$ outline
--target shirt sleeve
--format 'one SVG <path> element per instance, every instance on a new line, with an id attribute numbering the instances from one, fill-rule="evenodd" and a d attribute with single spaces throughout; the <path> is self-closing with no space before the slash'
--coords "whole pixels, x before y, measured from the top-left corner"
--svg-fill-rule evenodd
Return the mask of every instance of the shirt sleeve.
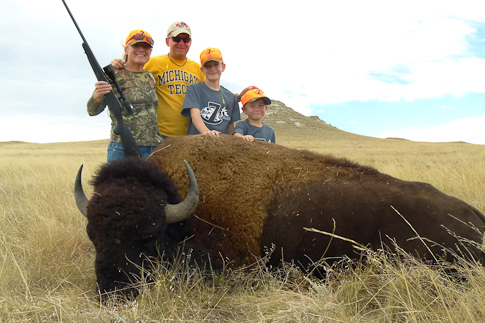
<path id="1" fill-rule="evenodd" d="M 238 104 L 237 100 L 236 100 L 234 95 L 233 95 L 234 97 L 232 105 L 232 112 L 231 119 L 230 123 L 233 123 L 241 119 L 240 114 L 239 104 Z"/>
<path id="2" fill-rule="evenodd" d="M 192 108 L 196 108 L 200 109 L 199 104 L 198 106 L 197 94 L 193 86 L 189 86 L 185 95 L 184 103 L 183 104 L 181 114 L 186 117 L 190 117 L 190 109 Z"/>
<path id="3" fill-rule="evenodd" d="M 105 97 L 99 104 L 92 95 L 88 101 L 87 106 L 88 115 L 89 114 L 90 116 L 94 116 L 99 114 L 105 109 L 106 105 Z"/>
<path id="4" fill-rule="evenodd" d="M 244 136 L 245 134 L 243 122 L 242 120 L 241 122 L 237 123 L 235 127 L 234 131 L 236 134 L 236 132 Z"/>

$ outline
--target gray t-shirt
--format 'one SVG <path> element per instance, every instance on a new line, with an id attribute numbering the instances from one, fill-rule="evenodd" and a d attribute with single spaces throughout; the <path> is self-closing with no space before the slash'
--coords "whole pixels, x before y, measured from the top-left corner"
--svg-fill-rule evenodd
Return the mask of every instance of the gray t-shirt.
<path id="1" fill-rule="evenodd" d="M 268 125 L 263 123 L 263 127 L 257 127 L 250 124 L 248 119 L 240 122 L 235 126 L 235 132 L 239 133 L 244 136 L 245 135 L 252 135 L 255 139 L 272 143 L 275 143 L 275 134 L 273 128 Z"/>
<path id="2" fill-rule="evenodd" d="M 219 131 L 223 134 L 228 134 L 228 125 L 236 121 L 240 120 L 240 112 L 238 103 L 234 94 L 222 86 L 218 92 L 211 89 L 203 82 L 189 85 L 186 92 L 181 114 L 189 118 L 189 125 L 187 134 L 192 135 L 200 133 L 194 125 L 190 116 L 190 108 L 197 108 L 200 110 L 201 118 L 209 130 L 215 130 Z"/>

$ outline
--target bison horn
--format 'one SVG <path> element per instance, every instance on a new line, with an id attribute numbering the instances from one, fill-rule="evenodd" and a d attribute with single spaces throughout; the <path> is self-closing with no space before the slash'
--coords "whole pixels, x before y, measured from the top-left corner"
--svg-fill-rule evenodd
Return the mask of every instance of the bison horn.
<path id="1" fill-rule="evenodd" d="M 167 218 L 167 224 L 177 223 L 187 219 L 195 210 L 198 204 L 199 196 L 199 191 L 197 182 L 194 174 L 191 168 L 188 163 L 184 160 L 185 165 L 188 173 L 190 186 L 189 191 L 184 201 L 180 203 L 176 204 L 169 204 L 165 206 L 165 211 Z"/>
<path id="2" fill-rule="evenodd" d="M 78 171 L 75 182 L 74 191 L 76 203 L 78 208 L 82 214 L 86 217 L 87 217 L 87 206 L 89 202 L 83 190 L 82 184 L 81 181 L 81 177 L 83 165 L 82 164 Z"/>

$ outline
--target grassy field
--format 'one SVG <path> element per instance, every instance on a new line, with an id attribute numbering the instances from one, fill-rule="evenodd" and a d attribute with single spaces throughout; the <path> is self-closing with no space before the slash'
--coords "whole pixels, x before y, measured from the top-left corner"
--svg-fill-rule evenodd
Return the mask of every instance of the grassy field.
<path id="1" fill-rule="evenodd" d="M 264 267 L 252 271 L 236 270 L 203 281 L 194 273 L 158 269 L 156 282 L 144 290 L 136 301 L 123 304 L 99 304 L 95 292 L 94 249 L 85 232 L 86 221 L 76 208 L 72 192 L 75 175 L 80 165 L 85 164 L 83 176 L 88 179 L 105 160 L 107 140 L 89 142 L 37 144 L 18 142 L 0 142 L 0 322 L 481 322 L 485 321 L 485 272 L 481 266 L 462 264 L 456 268 L 466 280 L 454 281 L 437 269 L 427 267 L 404 255 L 398 260 L 387 254 L 370 252 L 365 264 L 353 264 L 343 261 L 341 266 L 329 270 L 329 278 L 324 282 L 305 276 L 291 266 L 269 273 Z M 304 117 L 276 102 L 270 109 L 265 121 L 275 128 L 278 143 L 285 146 L 332 154 L 375 167 L 381 171 L 403 179 L 428 182 L 446 193 L 458 197 L 485 212 L 485 146 L 462 143 L 425 143 L 396 139 L 377 139 L 343 132 L 315 118 Z M 88 197 L 92 191 L 90 187 L 85 187 Z"/>

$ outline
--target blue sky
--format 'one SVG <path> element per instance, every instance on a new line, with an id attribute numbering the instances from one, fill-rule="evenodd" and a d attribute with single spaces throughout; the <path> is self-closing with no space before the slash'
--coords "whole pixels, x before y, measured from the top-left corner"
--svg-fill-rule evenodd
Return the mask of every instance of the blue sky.
<path id="1" fill-rule="evenodd" d="M 306 115 L 317 115 L 326 122 L 345 131 L 372 137 L 399 137 L 419 141 L 463 141 L 485 145 L 485 14 L 482 1 L 413 1 L 360 1 L 356 0 L 340 1 L 245 1 L 235 5 L 216 0 L 209 5 L 205 2 L 186 0 L 183 7 L 163 1 L 141 0 L 135 2 L 120 0 L 66 0 L 93 51 L 102 67 L 121 55 L 123 41 L 130 30 L 142 28 L 150 32 L 156 41 L 152 56 L 168 53 L 164 41 L 167 27 L 175 20 L 185 20 L 193 29 L 193 43 L 188 56 L 198 62 L 199 53 L 206 47 L 219 47 L 227 64 L 221 83 L 235 93 L 249 85 L 257 85 L 269 96 Z M 81 141 L 108 138 L 110 125 L 107 114 L 89 118 L 86 112 L 86 102 L 93 90 L 95 78 L 81 46 L 81 40 L 64 7 L 61 0 L 7 0 L 0 12 L 0 28 L 7 31 L 0 39 L 0 93 L 4 101 L 0 113 L 0 141 L 18 140 L 36 142 Z"/>
<path id="2" fill-rule="evenodd" d="M 340 129 L 354 133 L 375 137 L 407 137 L 414 140 L 421 141 L 416 132 L 427 130 L 431 131 L 436 127 L 451 123 L 456 120 L 468 118 L 473 118 L 481 121 L 483 125 L 478 129 L 478 133 L 485 132 L 485 93 L 468 93 L 458 97 L 448 94 L 438 98 L 426 98 L 409 102 L 401 100 L 394 102 L 385 102 L 374 100 L 365 102 L 359 101 L 354 101 L 336 104 L 331 104 L 323 106 L 312 106 L 312 111 L 323 120 L 332 120 L 327 122 Z M 467 139 L 459 133 L 443 134 L 443 140 L 438 135 L 430 141 L 458 141 Z M 462 129 L 469 132 L 465 135 L 470 136 L 470 130 Z"/>

